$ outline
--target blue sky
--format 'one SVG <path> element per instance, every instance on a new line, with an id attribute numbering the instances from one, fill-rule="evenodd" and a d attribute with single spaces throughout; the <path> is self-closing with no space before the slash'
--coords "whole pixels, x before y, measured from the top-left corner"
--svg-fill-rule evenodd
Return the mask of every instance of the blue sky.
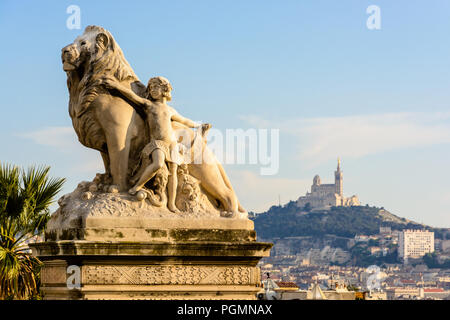
<path id="1" fill-rule="evenodd" d="M 278 202 L 279 194 L 283 203 L 301 196 L 309 189 L 314 175 L 319 174 L 325 183 L 332 182 L 337 157 L 341 156 L 344 173 L 344 194 L 357 194 L 364 204 L 383 206 L 397 215 L 435 226 L 450 227 L 450 44 L 450 1 L 365 1 L 361 0 L 325 1 L 297 1 L 4 1 L 0 2 L 1 70 L 0 161 L 26 166 L 33 164 L 51 165 L 53 175 L 68 177 L 64 192 L 70 192 L 80 180 L 89 180 L 102 168 L 99 154 L 78 145 L 67 110 L 68 94 L 60 60 L 60 49 L 71 42 L 88 24 L 100 25 L 111 31 L 137 75 L 145 83 L 150 76 L 162 75 L 170 79 L 174 88 L 172 105 L 191 119 L 210 122 L 218 129 L 237 128 L 280 128 L 280 170 L 276 176 L 261 176 L 257 165 L 226 165 L 227 170 L 243 204 L 249 210 L 261 211 Z M 366 7 L 377 4 L 381 10 L 381 30 L 367 30 Z M 73 3 L 81 8 L 81 30 L 68 30 L 66 8 Z"/>

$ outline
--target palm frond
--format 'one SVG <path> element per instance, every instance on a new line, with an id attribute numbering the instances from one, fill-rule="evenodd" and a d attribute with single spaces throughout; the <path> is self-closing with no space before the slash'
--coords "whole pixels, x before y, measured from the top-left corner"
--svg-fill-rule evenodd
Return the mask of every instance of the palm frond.
<path id="1" fill-rule="evenodd" d="M 50 216 L 48 208 L 53 202 L 56 196 L 61 189 L 65 179 L 57 178 L 49 178 L 49 167 L 30 167 L 27 171 L 18 169 L 18 167 L 0 163 L 0 299 L 27 299 L 38 295 L 38 276 L 41 263 L 37 258 L 32 256 L 27 252 L 25 242 L 35 235 L 42 233 Z"/>
<path id="2" fill-rule="evenodd" d="M 20 186 L 20 171 L 18 167 L 0 163 L 0 221 L 9 217 L 14 216 L 19 214 L 21 210 L 21 203 L 19 194 Z"/>

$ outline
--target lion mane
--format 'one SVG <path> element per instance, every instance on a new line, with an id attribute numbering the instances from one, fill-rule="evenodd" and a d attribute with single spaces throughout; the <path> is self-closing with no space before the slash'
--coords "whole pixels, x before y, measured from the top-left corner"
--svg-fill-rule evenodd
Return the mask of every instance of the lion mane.
<path id="1" fill-rule="evenodd" d="M 133 82 L 139 82 L 138 78 L 126 60 L 121 49 L 113 37 L 110 32 L 99 26 L 89 26 L 85 28 L 85 33 L 93 32 L 97 34 L 104 33 L 108 39 L 107 49 L 99 58 L 97 45 L 95 45 L 94 50 L 91 54 L 88 64 L 88 70 L 79 84 L 81 100 L 80 104 L 81 114 L 90 104 L 96 98 L 98 94 L 105 90 L 99 86 L 99 80 L 105 76 L 112 76 L 120 82 L 124 81 Z"/>
<path id="2" fill-rule="evenodd" d="M 102 77 L 114 78 L 120 82 L 133 83 L 137 83 L 138 94 L 142 94 L 144 87 L 125 58 L 121 49 L 110 32 L 99 26 L 87 26 L 81 38 L 86 37 L 90 34 L 94 33 L 94 39 L 100 34 L 104 34 L 107 39 L 107 46 L 105 50 L 100 51 L 96 42 L 91 43 L 91 47 L 85 52 L 81 53 L 79 59 L 86 59 L 83 66 L 81 66 L 79 72 L 84 70 L 80 79 L 75 79 L 80 73 L 72 73 L 68 78 L 68 86 L 70 94 L 69 111 L 71 117 L 80 142 L 84 145 L 91 147 L 100 151 L 105 151 L 105 146 L 98 141 L 104 141 L 103 136 L 103 130 L 100 128 L 90 107 L 91 103 L 102 93 L 107 93 L 106 90 L 100 83 Z"/>

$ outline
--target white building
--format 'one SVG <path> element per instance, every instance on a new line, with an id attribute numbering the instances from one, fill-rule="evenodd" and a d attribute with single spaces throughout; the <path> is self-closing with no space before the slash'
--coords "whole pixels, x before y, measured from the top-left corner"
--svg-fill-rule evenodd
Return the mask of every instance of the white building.
<path id="1" fill-rule="evenodd" d="M 434 252 L 434 233 L 426 230 L 403 230 L 399 235 L 399 241 L 398 254 L 401 259 L 405 262 L 407 262 L 408 258 L 422 258 L 425 254 Z"/>

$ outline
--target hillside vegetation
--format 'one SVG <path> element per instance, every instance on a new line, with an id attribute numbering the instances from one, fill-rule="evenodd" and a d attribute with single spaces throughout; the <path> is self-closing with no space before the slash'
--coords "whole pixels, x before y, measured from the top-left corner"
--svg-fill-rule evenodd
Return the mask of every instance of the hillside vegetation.
<path id="1" fill-rule="evenodd" d="M 382 208 L 364 206 L 342 207 L 333 207 L 329 210 L 315 210 L 311 211 L 310 207 L 299 208 L 293 200 L 284 206 L 273 206 L 266 212 L 258 214 L 253 218 L 255 225 L 255 229 L 259 238 L 268 239 L 302 236 L 321 236 L 327 234 L 351 238 L 357 235 L 373 235 L 378 233 L 380 226 L 390 226 L 392 230 L 415 229 L 427 229 L 435 232 L 435 238 L 442 238 L 442 229 L 436 229 L 396 216 Z"/>

